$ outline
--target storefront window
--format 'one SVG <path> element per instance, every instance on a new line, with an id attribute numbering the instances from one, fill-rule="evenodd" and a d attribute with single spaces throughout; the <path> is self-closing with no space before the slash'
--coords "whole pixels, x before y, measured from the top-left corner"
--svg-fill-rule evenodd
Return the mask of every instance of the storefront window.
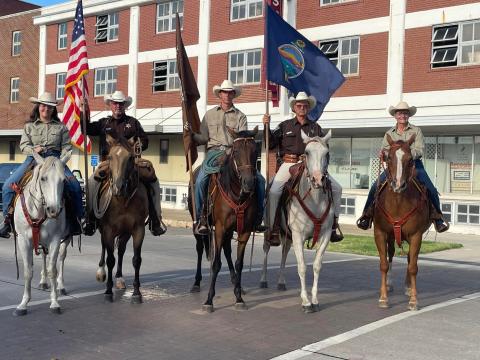
<path id="1" fill-rule="evenodd" d="M 474 159 L 473 164 L 474 162 L 473 177 L 473 192 L 476 193 L 480 193 L 480 136 L 475 136 L 474 139 Z"/>
<path id="2" fill-rule="evenodd" d="M 437 174 L 437 189 L 442 193 L 470 193 L 472 182 L 472 164 L 473 140 L 471 136 L 463 136 L 458 137 L 438 137 Z"/>
<path id="3" fill-rule="evenodd" d="M 351 138 L 333 138 L 329 141 L 330 151 L 330 161 L 328 170 L 331 176 L 340 183 L 343 188 L 351 188 L 350 173 L 350 166 L 351 144 Z"/>
<path id="4" fill-rule="evenodd" d="M 352 152 L 351 175 L 351 188 L 355 188 L 368 189 L 370 184 L 374 180 L 370 178 L 370 174 L 371 156 L 375 157 L 378 151 L 375 140 L 374 142 L 371 138 L 352 138 Z"/>

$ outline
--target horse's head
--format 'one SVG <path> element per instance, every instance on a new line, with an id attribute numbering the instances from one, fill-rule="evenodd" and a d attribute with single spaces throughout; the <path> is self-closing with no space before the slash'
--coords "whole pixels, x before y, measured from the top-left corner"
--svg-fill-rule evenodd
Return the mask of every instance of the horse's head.
<path id="1" fill-rule="evenodd" d="M 258 126 L 252 131 L 241 131 L 237 133 L 236 131 L 228 127 L 227 130 L 234 140 L 233 141 L 231 157 L 236 174 L 240 182 L 241 192 L 247 194 L 252 192 L 255 190 L 256 170 L 257 153 L 256 148 L 255 137 L 258 131 Z"/>
<path id="2" fill-rule="evenodd" d="M 107 158 L 109 162 L 110 174 L 110 181 L 112 188 L 112 192 L 114 196 L 127 196 L 127 192 L 128 180 L 134 167 L 135 161 L 134 146 L 134 142 L 133 138 L 127 139 L 120 137 L 116 138 L 107 133 L 106 138 L 110 150 Z"/>
<path id="3" fill-rule="evenodd" d="M 65 177 L 65 166 L 71 156 L 72 152 L 70 151 L 66 153 L 59 159 L 55 157 L 51 156 L 44 159 L 36 153 L 34 151 L 33 156 L 37 164 L 34 170 L 32 181 L 35 181 L 35 188 L 36 192 L 40 193 L 46 214 L 47 218 L 56 218 L 60 213 L 63 206 L 63 193 Z"/>
<path id="4" fill-rule="evenodd" d="M 328 172 L 329 154 L 328 142 L 331 137 L 331 129 L 324 137 L 314 136 L 316 137 L 308 137 L 302 130 L 301 135 L 303 140 L 306 145 L 304 154 L 305 156 L 305 164 L 308 178 L 311 183 L 312 187 L 317 189 L 324 186 L 326 181 Z"/>
<path id="5" fill-rule="evenodd" d="M 387 133 L 387 140 L 390 145 L 390 150 L 384 150 L 383 155 L 384 160 L 387 164 L 387 174 L 389 183 L 393 191 L 399 193 L 405 190 L 408 182 L 414 175 L 414 163 L 411 151 L 410 146 L 415 140 L 415 135 L 411 136 L 407 142 L 400 140 L 395 142 Z"/>

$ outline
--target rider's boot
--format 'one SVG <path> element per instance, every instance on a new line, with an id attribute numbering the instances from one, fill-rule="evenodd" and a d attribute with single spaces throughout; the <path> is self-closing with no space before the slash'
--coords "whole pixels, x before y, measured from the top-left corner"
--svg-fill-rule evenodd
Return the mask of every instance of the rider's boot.
<path id="1" fill-rule="evenodd" d="M 77 236 L 82 234 L 83 233 L 81 224 L 80 220 L 75 217 L 72 217 L 71 221 L 70 219 L 70 235 L 73 236 Z"/>
<path id="2" fill-rule="evenodd" d="M 357 221 L 357 227 L 363 230 L 368 230 L 371 226 L 372 221 L 373 217 L 373 204 L 366 209 L 364 211 L 362 215 Z"/>
<path id="3" fill-rule="evenodd" d="M 11 215 L 9 214 L 7 214 L 4 219 L 4 220 L 0 229 L 0 237 L 5 238 L 9 238 L 12 230 L 11 225 Z"/>
<path id="4" fill-rule="evenodd" d="M 87 215 L 85 219 L 85 221 L 82 225 L 82 230 L 83 234 L 89 236 L 93 236 L 96 230 L 96 219 L 93 213 L 93 211 L 90 211 Z"/>
<path id="5" fill-rule="evenodd" d="M 161 210 L 160 199 L 159 186 L 155 186 L 159 183 L 158 182 L 150 184 L 146 189 L 150 188 L 151 191 L 147 191 L 148 195 L 149 209 L 149 228 L 153 236 L 158 236 L 162 235 L 166 232 L 167 228 L 165 224 L 163 223 Z"/>
<path id="6" fill-rule="evenodd" d="M 195 221 L 193 225 L 193 230 L 194 234 L 204 236 L 204 235 L 208 235 L 208 228 L 207 224 L 206 217 L 202 215 L 199 220 Z"/>
<path id="7" fill-rule="evenodd" d="M 274 220 L 273 225 L 267 232 L 265 238 L 266 242 L 268 242 L 270 246 L 279 246 L 281 242 L 280 237 L 280 217 L 281 207 L 280 203 L 279 203 L 275 212 L 275 216 Z"/>
<path id="8" fill-rule="evenodd" d="M 263 223 L 263 211 L 259 211 L 256 218 L 255 230 L 254 231 L 258 233 L 263 233 L 267 231 L 268 229 Z"/>
<path id="9" fill-rule="evenodd" d="M 431 204 L 430 209 L 430 218 L 433 223 L 435 228 L 438 233 L 441 233 L 446 231 L 449 229 L 449 225 L 448 221 L 446 221 L 442 213 L 439 211 Z"/>
<path id="10" fill-rule="evenodd" d="M 340 228 L 339 227 L 338 221 L 338 217 L 335 216 L 334 218 L 334 222 L 332 226 L 332 229 L 330 241 L 331 242 L 333 243 L 342 241 L 344 237 L 342 232 Z M 339 233 L 337 235 L 337 228 Z"/>

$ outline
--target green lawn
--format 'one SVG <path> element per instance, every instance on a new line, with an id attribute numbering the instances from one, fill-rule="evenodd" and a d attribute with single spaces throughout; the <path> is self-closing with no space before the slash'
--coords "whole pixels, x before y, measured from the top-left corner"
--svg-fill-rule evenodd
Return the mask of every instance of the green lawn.
<path id="1" fill-rule="evenodd" d="M 344 240 L 338 243 L 330 243 L 326 251 L 358 254 L 363 255 L 378 256 L 378 252 L 373 237 L 367 236 L 345 235 Z M 422 244 L 420 253 L 423 254 L 440 251 L 457 248 L 460 248 L 464 245 L 456 243 L 450 243 L 427 241 L 423 241 Z M 408 250 L 408 245 L 405 241 L 403 247 L 406 253 Z M 397 246 L 396 252 L 396 256 L 401 255 L 401 251 Z"/>

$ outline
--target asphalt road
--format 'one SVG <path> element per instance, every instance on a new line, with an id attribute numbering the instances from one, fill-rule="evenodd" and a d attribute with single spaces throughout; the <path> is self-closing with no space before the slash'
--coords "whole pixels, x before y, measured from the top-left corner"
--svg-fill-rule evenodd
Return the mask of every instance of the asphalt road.
<path id="1" fill-rule="evenodd" d="M 49 313 L 49 292 L 32 289 L 32 304 L 26 317 L 13 317 L 12 312 L 23 294 L 23 279 L 16 280 L 12 240 L 0 241 L 0 331 L 2 335 L 2 359 L 269 359 L 342 334 L 347 334 L 393 316 L 405 314 L 407 299 L 403 294 L 405 260 L 394 260 L 394 293 L 390 296 L 391 308 L 379 310 L 377 303 L 380 277 L 377 258 L 331 253 L 326 254 L 320 277 L 319 288 L 320 312 L 305 315 L 301 310 L 298 279 L 293 252 L 289 255 L 286 274 L 287 291 L 276 291 L 276 282 L 280 251 L 277 247 L 270 253 L 269 289 L 259 289 L 260 266 L 263 261 L 262 239 L 257 237 L 253 260 L 253 269 L 249 273 L 247 258 L 243 280 L 247 310 L 235 310 L 233 294 L 225 260 L 217 284 L 217 294 L 214 300 L 215 312 L 210 314 L 201 311 L 201 305 L 206 300 L 209 277 L 208 263 L 204 262 L 204 279 L 201 293 L 190 294 L 196 263 L 194 239 L 189 230 L 169 229 L 168 233 L 160 238 L 146 237 L 142 254 L 141 280 L 144 304 L 132 305 L 129 300 L 130 287 L 125 291 L 116 291 L 114 303 L 104 302 L 104 285 L 96 282 L 95 277 L 100 251 L 99 237 L 83 238 L 82 253 L 76 247 L 70 248 L 65 267 L 65 284 L 69 295 L 59 301 L 63 310 L 61 315 Z M 427 309 L 450 300 L 480 292 L 480 264 L 426 260 L 420 260 L 418 283 L 420 307 Z M 444 351 L 445 358 L 480 359 L 480 346 L 467 335 L 478 332 L 478 321 L 455 323 L 455 318 L 479 319 L 480 301 L 471 301 L 462 309 L 451 308 L 453 321 L 443 321 L 443 326 L 454 330 L 454 345 L 474 355 L 451 357 Z M 310 358 L 335 359 L 373 359 L 378 357 L 355 357 L 357 353 L 368 354 L 368 338 L 355 347 L 349 343 L 330 348 L 330 353 L 313 350 Z M 400 350 L 387 358 L 396 359 L 424 359 L 424 353 L 416 352 L 417 356 L 406 356 L 400 345 L 413 341 L 418 347 L 426 341 L 419 338 L 411 339 L 409 335 L 418 325 L 398 325 L 397 339 Z M 424 330 L 429 340 L 441 330 L 435 311 L 431 311 L 421 324 L 431 324 Z M 124 275 L 129 286 L 132 280 L 131 247 L 127 247 L 124 264 Z M 395 345 L 370 338 L 380 358 Z M 36 257 L 34 272 L 34 287 L 38 283 L 40 258 Z M 313 259 L 313 253 L 307 250 L 307 263 Z M 308 285 L 313 281 L 309 265 Z M 301 358 L 287 354 L 288 359 Z M 448 339 L 448 331 L 441 337 Z"/>

